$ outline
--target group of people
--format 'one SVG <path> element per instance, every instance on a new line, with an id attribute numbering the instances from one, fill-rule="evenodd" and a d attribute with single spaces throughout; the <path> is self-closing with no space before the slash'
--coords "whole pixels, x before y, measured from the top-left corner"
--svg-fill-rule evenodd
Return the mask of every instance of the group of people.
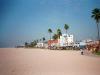
<path id="1" fill-rule="evenodd" d="M 91 45 L 87 45 L 86 48 L 87 50 L 92 52 L 93 53 L 98 51 L 99 49 L 99 45 L 97 44 L 89 44 Z"/>
<path id="2" fill-rule="evenodd" d="M 85 45 L 87 46 L 80 45 L 79 48 L 80 46 L 81 55 L 85 54 L 84 53 L 84 51 L 85 49 L 92 53 L 94 53 L 98 51 L 99 49 L 99 45 L 97 44 L 91 44 L 89 45 Z"/>

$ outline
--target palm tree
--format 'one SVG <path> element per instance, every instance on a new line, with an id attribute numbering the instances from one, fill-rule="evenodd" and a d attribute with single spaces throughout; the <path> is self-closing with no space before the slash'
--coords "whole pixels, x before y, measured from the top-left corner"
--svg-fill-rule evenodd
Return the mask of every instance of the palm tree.
<path id="1" fill-rule="evenodd" d="M 37 41 L 35 39 L 34 41 L 30 43 L 30 47 L 35 47 L 37 45 Z"/>
<path id="2" fill-rule="evenodd" d="M 64 27 L 65 31 L 66 29 L 66 33 L 67 35 L 67 31 L 69 28 L 68 24 L 65 24 Z"/>
<path id="3" fill-rule="evenodd" d="M 60 48 L 60 39 L 59 41 L 61 34 L 62 36 L 62 33 L 60 29 L 57 29 L 58 40 L 59 46 Z"/>
<path id="4" fill-rule="evenodd" d="M 48 32 L 50 35 L 50 41 L 51 39 L 51 35 L 52 31 L 49 27 Z"/>
<path id="5" fill-rule="evenodd" d="M 34 42 L 31 42 L 29 46 L 32 47 L 34 47 Z"/>
<path id="6" fill-rule="evenodd" d="M 56 34 L 54 34 L 52 38 L 55 40 L 58 39 L 58 35 Z"/>
<path id="7" fill-rule="evenodd" d="M 97 27 L 98 33 L 97 31 L 98 35 L 99 45 L 99 51 L 100 49 L 100 39 L 99 32 L 99 28 L 100 16 L 100 9 L 96 8 L 93 10 L 92 11 L 92 16 L 90 17 L 94 18 L 95 22 L 96 20 Z"/>
<path id="8" fill-rule="evenodd" d="M 44 49 L 44 45 L 45 37 L 42 38 L 43 42 L 43 47 Z"/>
<path id="9" fill-rule="evenodd" d="M 29 46 L 27 42 L 25 42 L 25 47 L 27 48 Z"/>
<path id="10" fill-rule="evenodd" d="M 51 39 L 51 35 L 52 31 L 49 27 L 48 32 L 50 35 L 50 41 Z M 50 44 L 50 50 L 51 48 L 51 42 Z"/>
<path id="11" fill-rule="evenodd" d="M 59 37 L 63 34 L 62 33 L 60 29 L 57 29 L 57 34 L 59 39 L 61 38 Z"/>

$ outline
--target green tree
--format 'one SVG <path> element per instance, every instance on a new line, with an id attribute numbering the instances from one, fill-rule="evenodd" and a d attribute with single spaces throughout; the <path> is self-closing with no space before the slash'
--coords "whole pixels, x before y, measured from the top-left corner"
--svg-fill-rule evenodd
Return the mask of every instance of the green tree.
<path id="1" fill-rule="evenodd" d="M 42 39 L 44 43 L 45 39 L 46 40 L 44 36 Z"/>
<path id="2" fill-rule="evenodd" d="M 58 35 L 56 34 L 54 34 L 52 38 L 55 40 L 58 39 Z"/>
<path id="3" fill-rule="evenodd" d="M 25 44 L 26 49 L 29 45 L 26 41 Z"/>
<path id="4" fill-rule="evenodd" d="M 48 32 L 50 35 L 50 41 L 51 39 L 51 35 L 52 31 L 49 27 Z M 51 48 L 51 43 L 50 45 L 50 50 Z"/>
<path id="5" fill-rule="evenodd" d="M 99 28 L 100 16 L 100 9 L 96 8 L 93 10 L 92 11 L 92 16 L 90 17 L 94 18 L 95 22 L 96 20 L 97 30 L 99 43 L 99 51 L 100 49 L 100 38 L 99 34 L 100 36 L 99 32 Z"/>
<path id="6" fill-rule="evenodd" d="M 29 46 L 31 47 L 35 47 L 37 44 L 36 40 L 33 40 L 35 41 L 31 42 Z"/>
<path id="7" fill-rule="evenodd" d="M 65 24 L 64 27 L 65 31 L 66 29 L 66 33 L 67 35 L 67 31 L 69 28 L 68 24 Z"/>
<path id="8" fill-rule="evenodd" d="M 60 29 L 57 29 L 57 34 L 59 39 L 61 38 L 59 37 L 63 34 L 62 33 Z"/>
<path id="9" fill-rule="evenodd" d="M 51 39 L 51 35 L 52 31 L 49 27 L 48 32 L 50 35 L 50 41 Z"/>
<path id="10" fill-rule="evenodd" d="M 61 34 L 62 36 L 62 33 L 60 29 L 57 29 L 58 41 L 59 45 L 58 45 L 60 49 L 60 39 L 59 41 Z"/>
<path id="11" fill-rule="evenodd" d="M 31 42 L 29 46 L 32 47 L 34 47 L 34 42 Z"/>

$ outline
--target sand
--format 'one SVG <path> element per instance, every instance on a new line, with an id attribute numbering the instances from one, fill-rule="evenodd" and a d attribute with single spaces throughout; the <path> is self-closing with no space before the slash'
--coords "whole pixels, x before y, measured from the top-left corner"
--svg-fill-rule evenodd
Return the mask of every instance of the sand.
<path id="1" fill-rule="evenodd" d="M 80 51 L 76 51 L 68 50 L 69 51 L 62 50 L 64 51 L 60 50 L 56 50 L 40 49 L 32 49 L 16 48 L 0 48 L 0 75 L 100 75 L 100 57 L 95 57 L 83 55 L 80 55 Z"/>

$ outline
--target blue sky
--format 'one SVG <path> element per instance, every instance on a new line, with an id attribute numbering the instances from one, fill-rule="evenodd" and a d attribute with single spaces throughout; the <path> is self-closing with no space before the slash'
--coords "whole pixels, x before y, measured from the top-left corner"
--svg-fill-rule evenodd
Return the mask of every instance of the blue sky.
<path id="1" fill-rule="evenodd" d="M 69 25 L 70 27 L 70 29 L 68 31 L 69 34 L 73 34 L 75 39 L 76 40 L 80 40 L 92 38 L 90 39 L 96 39 L 97 35 L 97 30 L 96 25 L 94 19 L 91 18 L 91 11 L 95 8 L 100 8 L 100 0 L 0 0 L 0 47 L 13 47 L 17 45 L 23 45 L 25 41 L 29 42 L 34 40 L 37 39 L 41 39 L 42 37 L 46 37 L 47 40 L 49 38 L 48 29 L 49 28 L 51 28 L 53 31 L 53 33 L 56 33 L 56 29 L 59 28 L 61 29 L 63 33 L 65 32 L 63 27 L 65 23 Z"/>

